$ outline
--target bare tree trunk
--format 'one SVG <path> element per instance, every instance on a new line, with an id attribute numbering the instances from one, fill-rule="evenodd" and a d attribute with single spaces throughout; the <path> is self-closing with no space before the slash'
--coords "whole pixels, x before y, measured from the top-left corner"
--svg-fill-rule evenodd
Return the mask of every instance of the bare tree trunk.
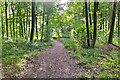
<path id="1" fill-rule="evenodd" d="M 5 4 L 5 10 L 6 22 L 6 36 L 8 40 L 8 35 L 9 37 L 8 32 L 8 21 L 7 16 L 8 18 L 7 13 L 7 7 L 8 5 L 6 1 Z"/>
<path id="2" fill-rule="evenodd" d="M 17 26 L 18 22 L 18 17 L 16 17 L 16 40 L 17 42 L 18 34 L 18 24 Z M 18 16 L 18 9 L 16 12 L 16 16 Z"/>
<path id="3" fill-rule="evenodd" d="M 33 42 L 34 35 L 34 31 L 35 21 L 35 2 L 36 1 L 32 0 L 32 26 L 31 31 L 30 42 Z"/>
<path id="4" fill-rule="evenodd" d="M 44 27 L 44 23 L 45 11 L 45 7 L 43 2 L 43 8 L 42 19 L 42 23 L 41 36 L 41 42 L 43 39 L 43 33 Z"/>
<path id="5" fill-rule="evenodd" d="M 120 36 L 120 1 L 118 4 L 118 39 Z"/>
<path id="6" fill-rule="evenodd" d="M 98 6 L 99 2 L 94 2 L 94 30 L 93 35 L 92 48 L 96 47 L 95 46 L 97 34 L 97 16 Z"/>
<path id="7" fill-rule="evenodd" d="M 38 40 L 38 34 L 37 23 L 37 15 L 36 18 L 36 36 Z"/>
<path id="8" fill-rule="evenodd" d="M 26 40 L 28 40 L 28 28 L 27 30 L 28 26 L 28 3 L 26 3 L 27 11 L 26 23 Z"/>
<path id="9" fill-rule="evenodd" d="M 2 38 L 4 38 L 4 27 L 3 18 L 3 14 L 1 10 L 1 18 L 2 30 Z"/>
<path id="10" fill-rule="evenodd" d="M 85 9 L 86 21 L 86 26 L 87 38 L 87 44 L 89 48 L 90 46 L 90 42 L 89 33 L 89 29 L 88 16 L 88 11 L 87 6 L 87 2 L 85 2 Z"/>
<path id="11" fill-rule="evenodd" d="M 110 18 L 109 22 L 110 20 L 108 27 L 109 25 L 110 30 L 108 42 L 108 44 L 112 44 L 113 35 L 114 31 L 115 18 L 116 6 L 116 2 L 112 2 L 111 7 L 111 11 Z"/>
<path id="12" fill-rule="evenodd" d="M 15 31 L 14 20 L 14 6 L 12 2 L 11 4 L 11 8 L 13 16 L 13 20 L 12 18 L 13 24 L 13 38 L 15 38 Z"/>

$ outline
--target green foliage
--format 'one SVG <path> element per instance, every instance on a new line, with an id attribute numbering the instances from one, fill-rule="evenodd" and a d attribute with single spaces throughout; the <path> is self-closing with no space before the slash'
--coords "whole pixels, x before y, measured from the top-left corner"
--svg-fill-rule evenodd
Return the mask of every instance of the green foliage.
<path id="1" fill-rule="evenodd" d="M 72 54 L 71 55 L 72 57 L 76 57 L 80 59 L 77 63 L 78 64 L 90 64 L 91 63 L 99 57 L 100 53 L 100 51 L 96 49 L 86 49 L 82 48 L 80 49 L 79 49 L 75 52 Z"/>
<path id="2" fill-rule="evenodd" d="M 106 57 L 104 59 L 101 58 L 101 61 L 99 62 L 99 65 L 101 70 L 103 69 L 104 71 L 100 72 L 99 76 L 102 77 L 102 75 L 106 73 L 106 76 L 103 76 L 103 77 L 109 77 L 109 78 L 113 78 L 113 77 L 119 77 L 120 74 L 119 74 L 120 64 L 119 64 L 119 51 L 112 51 L 112 52 L 110 52 L 109 54 L 106 54 Z M 104 56 L 105 56 L 105 55 Z M 106 72 L 107 72 L 107 73 Z"/>
<path id="3" fill-rule="evenodd" d="M 97 48 L 92 49 L 90 48 L 86 49 L 88 48 L 83 48 L 79 46 L 81 45 L 77 43 L 79 42 L 77 41 L 73 38 L 62 38 L 61 40 L 64 44 L 67 49 L 71 50 L 71 52 L 70 56 L 74 58 L 77 58 L 78 59 L 78 63 L 77 61 L 76 64 L 84 66 L 88 66 L 86 67 L 89 68 L 94 69 L 92 70 L 93 72 L 95 68 L 99 70 L 94 71 L 96 72 L 96 73 L 91 73 L 85 74 L 87 73 L 81 73 L 80 77 L 83 78 L 87 78 L 93 76 L 93 75 L 98 78 L 111 78 L 118 77 L 119 75 L 119 67 L 120 69 L 119 65 L 120 67 L 119 63 L 120 59 L 119 60 L 120 54 L 119 55 L 120 51 L 113 51 L 108 53 L 106 52 L 101 53 L 101 51 Z M 98 73 L 99 74 L 95 74 L 97 73 Z"/>
<path id="4" fill-rule="evenodd" d="M 97 32 L 98 34 L 97 44 L 103 44 L 107 43 L 109 31 L 105 31 L 101 30 Z"/>
<path id="5" fill-rule="evenodd" d="M 89 49 L 81 48 L 80 45 L 78 45 L 77 41 L 72 38 L 68 39 L 69 38 L 65 39 L 66 38 L 62 39 L 61 40 L 64 44 L 66 48 L 73 51 L 73 53 L 69 55 L 76 58 L 79 58 L 81 60 L 76 64 L 82 64 L 80 63 L 88 64 L 95 60 L 99 57 L 100 53 L 101 52 L 97 49 Z"/>
<path id="6" fill-rule="evenodd" d="M 2 62 L 4 67 L 3 67 L 5 71 L 4 72 L 5 76 L 15 76 L 16 72 L 17 74 L 19 70 L 23 63 L 25 63 L 28 58 L 31 58 L 37 55 L 39 51 L 43 50 L 44 49 L 48 46 L 51 46 L 52 44 L 52 42 L 36 42 L 32 43 L 24 42 L 15 42 L 7 41 L 3 41 L 2 44 Z"/>
<path id="7" fill-rule="evenodd" d="M 110 75 L 109 76 L 107 72 L 100 72 L 98 77 L 100 78 L 111 78 Z M 107 79 L 105 79 L 105 80 L 106 80 Z"/>
<path id="8" fill-rule="evenodd" d="M 78 49 L 79 45 L 78 45 L 76 40 L 73 38 L 62 38 L 61 40 L 64 44 L 66 48 L 70 50 L 75 51 Z"/>
<path id="9" fill-rule="evenodd" d="M 85 73 L 81 73 L 80 76 L 80 78 L 86 78 L 85 80 L 87 80 L 87 78 L 88 78 L 92 78 L 88 75 L 90 74 Z"/>

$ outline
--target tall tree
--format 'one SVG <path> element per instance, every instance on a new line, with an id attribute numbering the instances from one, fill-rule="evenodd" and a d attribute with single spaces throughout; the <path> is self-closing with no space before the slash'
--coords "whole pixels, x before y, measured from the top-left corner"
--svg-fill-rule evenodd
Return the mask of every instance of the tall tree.
<path id="1" fill-rule="evenodd" d="M 5 4 L 5 10 L 6 22 L 6 36 L 8 40 L 8 25 L 7 12 L 7 7 L 8 5 L 6 1 Z"/>
<path id="2" fill-rule="evenodd" d="M 89 29 L 88 16 L 88 11 L 87 6 L 87 2 L 85 2 L 85 9 L 86 21 L 86 26 L 87 38 L 87 44 L 89 48 L 90 46 L 90 42 L 89 33 Z M 85 0 L 85 1 L 86 1 L 87 0 Z"/>
<path id="3" fill-rule="evenodd" d="M 92 16 L 90 12 L 91 12 L 91 8 L 90 7 L 91 7 L 89 2 L 89 15 L 90 25 L 91 27 L 92 25 Z"/>
<path id="4" fill-rule="evenodd" d="M 3 13 L 1 9 L 1 19 L 2 31 L 2 38 L 4 38 L 4 26 L 3 23 L 4 25 L 3 20 Z"/>
<path id="5" fill-rule="evenodd" d="M 26 36 L 26 40 L 28 40 L 28 31 L 27 33 L 28 29 L 27 30 L 28 26 L 28 6 L 29 6 L 27 1 L 26 6 L 26 15 L 27 13 L 26 22 L 26 34 L 25 32 Z"/>
<path id="6" fill-rule="evenodd" d="M 10 14 L 11 10 L 11 6 L 9 6 L 9 21 L 10 33 L 12 39 L 13 33 L 12 35 L 13 32 L 11 24 L 11 12 Z"/>
<path id="7" fill-rule="evenodd" d="M 93 49 L 95 46 L 97 34 L 97 16 L 98 6 L 99 2 L 96 1 L 98 0 L 95 0 L 94 5 L 94 25 L 93 38 L 92 45 L 91 45 Z"/>
<path id="8" fill-rule="evenodd" d="M 18 17 L 16 17 L 16 42 L 18 37 L 18 25 L 17 25 L 18 24 Z M 18 8 L 16 12 L 16 16 L 18 16 Z M 17 4 L 18 5 L 18 4 Z M 18 6 L 17 7 L 18 7 Z"/>
<path id="9" fill-rule="evenodd" d="M 37 22 L 38 24 L 37 19 L 37 14 L 36 17 L 36 36 L 38 40 L 38 33 Z"/>
<path id="10" fill-rule="evenodd" d="M 35 2 L 36 1 L 32 0 L 32 25 L 30 38 L 30 42 L 33 42 L 34 32 L 35 20 Z"/>
<path id="11" fill-rule="evenodd" d="M 41 42 L 43 40 L 43 36 L 44 24 L 45 12 L 45 6 L 43 2 L 43 7 L 42 18 L 42 22 L 41 35 Z"/>
<path id="12" fill-rule="evenodd" d="M 118 39 L 120 36 L 120 2 L 118 2 Z"/>
<path id="13" fill-rule="evenodd" d="M 13 38 L 15 38 L 15 31 L 14 20 L 14 6 L 12 1 L 11 6 L 11 7 L 13 18 L 12 17 L 13 23 Z"/>
<path id="14" fill-rule="evenodd" d="M 110 31 L 108 40 L 108 44 L 111 44 L 112 42 L 114 30 L 115 19 L 116 7 L 116 2 L 112 2 L 111 5 L 110 18 L 109 23 L 108 27 L 109 25 Z"/>

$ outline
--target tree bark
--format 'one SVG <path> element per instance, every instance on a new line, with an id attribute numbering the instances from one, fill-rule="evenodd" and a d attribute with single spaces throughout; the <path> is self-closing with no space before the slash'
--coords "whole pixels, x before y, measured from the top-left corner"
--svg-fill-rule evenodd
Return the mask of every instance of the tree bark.
<path id="1" fill-rule="evenodd" d="M 90 46 L 90 42 L 89 33 L 89 29 L 88 16 L 88 11 L 87 6 L 87 2 L 85 2 L 85 9 L 86 21 L 86 26 L 87 38 L 87 44 L 89 48 Z"/>
<path id="2" fill-rule="evenodd" d="M 118 39 L 120 36 L 120 2 L 118 2 Z"/>
<path id="3" fill-rule="evenodd" d="M 38 33 L 37 22 L 37 15 L 36 18 L 36 36 L 38 40 Z"/>
<path id="4" fill-rule="evenodd" d="M 17 17 L 16 18 L 16 40 L 17 42 L 18 34 L 18 24 L 17 26 L 18 22 L 18 17 Z M 18 10 L 17 8 L 16 15 L 16 16 L 18 16 Z"/>
<path id="5" fill-rule="evenodd" d="M 43 39 L 43 35 L 44 23 L 45 11 L 45 7 L 43 2 L 43 9 L 42 18 L 42 22 L 41 35 L 41 42 Z"/>
<path id="6" fill-rule="evenodd" d="M 33 1 L 32 4 L 32 26 L 31 31 L 30 42 L 33 42 L 34 35 L 34 31 L 35 19 L 35 2 L 36 1 L 32 0 Z"/>
<path id="7" fill-rule="evenodd" d="M 28 40 L 28 3 L 26 3 L 27 11 L 26 23 L 26 40 Z"/>
<path id="8" fill-rule="evenodd" d="M 8 5 L 6 1 L 5 4 L 5 10 L 6 22 L 6 36 L 8 40 L 8 35 L 9 37 L 8 32 L 8 21 L 7 16 L 8 18 L 7 13 L 7 7 Z"/>
<path id="9" fill-rule="evenodd" d="M 98 6 L 99 2 L 94 2 L 94 30 L 93 35 L 92 48 L 96 47 L 95 46 L 97 34 L 97 16 Z"/>
<path id="10" fill-rule="evenodd" d="M 15 38 L 15 31 L 14 20 L 14 6 L 12 2 L 11 4 L 11 8 L 13 16 L 13 20 L 12 18 L 13 24 L 13 38 Z"/>
<path id="11" fill-rule="evenodd" d="M 91 12 L 90 7 L 90 2 L 89 5 L 89 15 L 90 25 L 92 28 L 92 16 L 90 12 Z"/>
<path id="12" fill-rule="evenodd" d="M 111 11 L 110 18 L 109 22 L 110 20 L 109 25 L 110 31 L 108 40 L 108 44 L 112 44 L 113 35 L 114 31 L 115 18 L 116 6 L 116 2 L 112 2 L 111 7 Z"/>
<path id="13" fill-rule="evenodd" d="M 2 30 L 2 38 L 4 38 L 4 27 L 3 18 L 3 14 L 1 10 L 1 18 Z"/>

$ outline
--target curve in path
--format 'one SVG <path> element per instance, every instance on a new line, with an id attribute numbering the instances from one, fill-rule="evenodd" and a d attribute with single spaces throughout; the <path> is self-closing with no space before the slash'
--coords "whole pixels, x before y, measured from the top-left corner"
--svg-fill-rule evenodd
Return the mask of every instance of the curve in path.
<path id="1" fill-rule="evenodd" d="M 68 52 L 69 51 L 65 49 L 63 44 L 60 42 L 56 40 L 54 40 L 54 44 L 53 46 L 49 48 L 45 51 L 41 53 L 36 57 L 28 62 L 26 66 L 25 64 L 25 68 L 19 75 L 19 77 L 26 78 L 77 78 L 81 75 L 78 74 L 81 72 L 79 66 L 75 64 L 75 62 L 76 60 L 69 57 Z"/>

